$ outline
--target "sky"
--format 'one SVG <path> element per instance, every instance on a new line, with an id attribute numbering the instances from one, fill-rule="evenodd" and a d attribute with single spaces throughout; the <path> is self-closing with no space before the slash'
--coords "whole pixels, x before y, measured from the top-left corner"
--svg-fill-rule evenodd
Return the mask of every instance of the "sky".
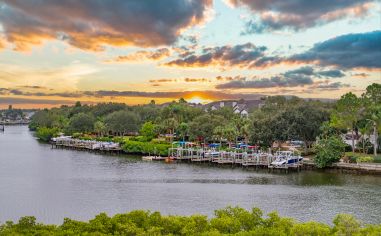
<path id="1" fill-rule="evenodd" d="M 76 101 L 91 104 L 102 102 L 122 102 L 132 105 L 148 103 L 152 100 L 162 103 L 183 98 L 191 102 L 203 103 L 226 99 L 255 99 L 268 95 L 294 95 L 306 98 L 328 98 L 335 99 L 348 92 L 360 95 L 369 84 L 381 82 L 381 1 L 377 0 L 204 0 L 80 0 L 0 0 L 0 108 L 7 107 L 9 103 L 18 108 L 41 108 L 72 104 Z"/>

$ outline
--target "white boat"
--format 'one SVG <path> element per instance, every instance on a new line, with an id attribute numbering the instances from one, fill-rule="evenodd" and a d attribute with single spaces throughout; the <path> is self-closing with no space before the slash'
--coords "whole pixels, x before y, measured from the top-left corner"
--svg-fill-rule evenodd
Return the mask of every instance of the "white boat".
<path id="1" fill-rule="evenodd" d="M 162 160 L 166 159 L 165 158 L 160 156 L 144 156 L 143 155 L 142 160 L 147 161 Z"/>
<path id="2" fill-rule="evenodd" d="M 288 164 L 294 164 L 302 161 L 303 159 L 304 158 L 299 155 L 295 155 L 294 152 L 290 151 L 277 151 L 275 155 L 276 160 L 272 162 L 271 165 L 278 166 L 280 166 Z"/>

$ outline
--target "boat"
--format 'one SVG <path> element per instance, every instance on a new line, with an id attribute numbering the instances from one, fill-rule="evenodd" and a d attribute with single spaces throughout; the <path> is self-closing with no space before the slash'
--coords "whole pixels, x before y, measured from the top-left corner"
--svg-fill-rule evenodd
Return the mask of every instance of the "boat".
<path id="1" fill-rule="evenodd" d="M 142 160 L 147 161 L 164 160 L 165 158 L 166 157 L 156 156 L 144 156 L 143 155 Z"/>
<path id="2" fill-rule="evenodd" d="M 271 165 L 275 166 L 279 166 L 298 163 L 302 161 L 303 159 L 304 158 L 299 155 L 295 155 L 294 152 L 290 151 L 277 151 L 275 155 L 275 161 L 271 162 Z"/>

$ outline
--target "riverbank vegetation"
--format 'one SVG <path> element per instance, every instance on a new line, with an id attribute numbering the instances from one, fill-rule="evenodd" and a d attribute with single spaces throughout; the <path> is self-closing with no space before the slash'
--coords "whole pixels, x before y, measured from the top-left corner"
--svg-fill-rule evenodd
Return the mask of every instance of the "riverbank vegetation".
<path id="1" fill-rule="evenodd" d="M 360 97 L 352 93 L 345 94 L 337 101 L 323 101 L 303 99 L 296 97 L 272 96 L 262 98 L 260 105 L 250 108 L 248 116 L 235 113 L 232 107 L 225 106 L 214 109 L 210 106 L 203 106 L 199 104 L 188 104 L 184 99 L 161 105 L 156 105 L 154 101 L 145 105 L 132 106 L 116 103 L 106 103 L 94 105 L 83 105 L 79 102 L 72 106 L 41 110 L 34 115 L 30 124 L 30 128 L 37 131 L 36 136 L 45 141 L 59 132 L 69 135 L 76 135 L 80 138 L 102 139 L 113 139 L 118 136 L 126 152 L 153 153 L 156 149 L 158 154 L 165 154 L 164 149 L 174 141 L 191 141 L 197 143 L 218 143 L 230 147 L 239 142 L 258 146 L 267 151 L 268 147 L 281 148 L 284 143 L 295 140 L 302 144 L 301 150 L 304 155 L 316 156 L 315 161 L 319 167 L 328 166 L 346 156 L 344 152 L 352 150 L 353 157 L 356 152 L 376 156 L 379 149 L 380 138 L 378 134 L 381 130 L 381 84 L 371 84 Z M 344 142 L 348 137 L 352 140 L 350 144 Z"/>
<path id="2" fill-rule="evenodd" d="M 323 236 L 334 235 L 381 235 L 381 225 L 365 225 L 352 216 L 345 214 L 339 214 L 333 220 L 333 226 L 313 221 L 307 222 L 299 222 L 291 218 L 281 217 L 275 212 L 270 213 L 265 217 L 260 209 L 254 208 L 250 211 L 237 207 L 228 207 L 224 209 L 216 210 L 213 218 L 209 219 L 204 215 L 180 216 L 166 216 L 162 215 L 158 212 L 153 212 L 138 210 L 123 214 L 118 214 L 112 217 L 102 213 L 87 222 L 83 222 L 65 218 L 61 225 L 46 225 L 41 223 L 37 223 L 35 217 L 23 217 L 16 223 L 9 221 L 0 226 L 0 235 L 113 235 L 226 235 L 293 235 L 297 236 L 308 235 L 319 235 Z"/>

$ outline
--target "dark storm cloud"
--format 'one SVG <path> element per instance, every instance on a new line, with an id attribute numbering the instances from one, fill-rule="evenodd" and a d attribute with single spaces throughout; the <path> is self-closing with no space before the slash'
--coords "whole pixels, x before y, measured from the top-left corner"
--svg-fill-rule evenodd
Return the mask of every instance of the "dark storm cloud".
<path id="1" fill-rule="evenodd" d="M 175 59 L 164 64 L 168 66 L 189 67 L 196 67 L 219 66 L 225 69 L 235 67 L 253 69 L 258 69 L 276 66 L 282 64 L 295 64 L 293 63 L 305 64 L 312 63 L 321 66 L 337 67 L 329 71 L 319 72 L 321 77 L 331 77 L 333 78 L 345 76 L 341 69 L 363 68 L 374 69 L 381 68 L 381 31 L 374 31 L 365 33 L 349 34 L 343 35 L 317 43 L 307 51 L 287 57 L 280 55 L 269 55 L 267 48 L 263 46 L 256 46 L 250 43 L 232 46 L 227 45 L 219 47 L 205 48 L 199 53 L 193 50 L 182 50 L 177 59 Z"/>
<path id="2" fill-rule="evenodd" d="M 314 83 L 313 78 L 333 78 L 345 76 L 340 70 L 322 70 L 318 71 L 310 66 L 305 66 L 294 70 L 290 70 L 286 72 L 270 78 L 252 79 L 247 79 L 233 80 L 216 86 L 217 89 L 229 89 L 252 88 L 260 88 L 283 87 L 295 87 L 309 85 L 313 85 Z"/>
<path id="3" fill-rule="evenodd" d="M 345 76 L 345 74 L 340 70 L 335 69 L 329 70 L 317 70 L 310 66 L 304 66 L 297 69 L 288 71 L 283 74 L 287 77 L 289 77 L 295 75 L 303 75 L 310 76 L 321 77 L 328 78 L 326 77 L 333 78 L 340 78 Z"/>
<path id="4" fill-rule="evenodd" d="M 276 30 L 290 29 L 296 31 L 324 24 L 341 19 L 349 17 L 360 17 L 366 15 L 371 7 L 371 3 L 376 1 L 372 0 L 322 0 L 318 1 L 304 0 L 294 0 L 290 1 L 280 0 L 227 0 L 233 5 L 237 7 L 244 6 L 250 9 L 254 14 L 253 20 L 247 21 L 244 33 L 259 33 L 270 32 Z"/>
<path id="5" fill-rule="evenodd" d="M 326 41 L 315 44 L 311 49 L 303 53 L 294 55 L 287 59 L 289 62 L 300 62 L 304 63 L 315 62 L 320 65 L 324 66 L 331 65 L 346 69 L 353 68 L 367 68 L 372 69 L 381 68 L 381 31 L 374 31 L 365 33 L 351 34 L 344 35 L 333 38 Z"/>
<path id="6" fill-rule="evenodd" d="M 247 88 L 245 89 L 256 88 L 260 88 L 283 87 L 293 87 L 302 86 L 306 85 L 313 84 L 313 80 L 310 77 L 306 76 L 293 76 L 289 77 L 281 76 L 276 76 L 269 78 L 265 78 L 254 80 L 238 80 L 232 81 L 222 84 L 217 85 L 216 88 L 219 89 L 242 89 Z"/>
<path id="7" fill-rule="evenodd" d="M 185 53 L 178 56 L 181 58 L 170 61 L 164 65 L 170 66 L 189 67 L 204 67 L 214 65 L 230 67 L 234 66 L 243 67 L 248 67 L 257 60 L 263 57 L 265 52 L 267 48 L 262 46 L 258 47 L 251 43 L 242 44 L 233 46 L 225 45 L 227 46 L 204 48 L 200 54 L 196 54 L 195 52 Z"/>
<path id="8" fill-rule="evenodd" d="M 340 70 L 329 70 L 325 71 L 321 71 L 316 74 L 326 77 L 337 78 L 343 77 L 346 75 Z"/>
<path id="9" fill-rule="evenodd" d="M 323 83 L 319 84 L 313 88 L 324 90 L 337 90 L 341 88 L 351 87 L 350 86 L 349 84 L 345 84 L 340 82 L 336 82 L 332 83 Z"/>
<path id="10" fill-rule="evenodd" d="M 101 50 L 104 45 L 122 46 L 126 45 L 145 46 L 151 46 L 168 45 L 174 43 L 180 35 L 180 31 L 185 28 L 199 23 L 205 20 L 207 10 L 212 6 L 212 0 L 168 0 L 164 1 L 148 0 L 113 0 L 105 1 L 83 0 L 79 1 L 71 0 L 64 1 L 58 0 L 1 0 L 0 5 L 0 22 L 3 26 L 6 39 L 15 45 L 17 50 L 26 50 L 34 44 L 38 44 L 47 39 L 61 39 L 78 48 L 89 50 Z"/>

